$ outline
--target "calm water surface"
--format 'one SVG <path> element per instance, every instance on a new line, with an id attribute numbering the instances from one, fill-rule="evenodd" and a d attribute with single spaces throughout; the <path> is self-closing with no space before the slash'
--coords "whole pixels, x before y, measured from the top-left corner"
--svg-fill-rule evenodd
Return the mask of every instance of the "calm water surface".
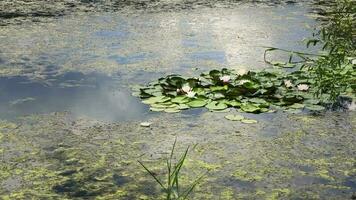
<path id="1" fill-rule="evenodd" d="M 304 45 L 301 40 L 310 36 L 310 31 L 307 27 L 316 23 L 307 17 L 308 11 L 307 6 L 295 4 L 285 6 L 269 7 L 255 6 L 247 4 L 225 8 L 210 8 L 204 7 L 192 10 L 185 10 L 153 12 L 132 11 L 130 12 L 74 14 L 44 23 L 27 23 L 2 27 L 0 33 L 0 94 L 0 118 L 9 118 L 34 113 L 46 113 L 56 111 L 69 111 L 78 116 L 85 115 L 99 120 L 116 121 L 144 118 L 148 111 L 139 101 L 130 95 L 129 85 L 138 83 L 143 84 L 169 73 L 196 74 L 214 68 L 261 68 L 266 67 L 263 61 L 263 46 L 275 46 L 303 51 Z"/>

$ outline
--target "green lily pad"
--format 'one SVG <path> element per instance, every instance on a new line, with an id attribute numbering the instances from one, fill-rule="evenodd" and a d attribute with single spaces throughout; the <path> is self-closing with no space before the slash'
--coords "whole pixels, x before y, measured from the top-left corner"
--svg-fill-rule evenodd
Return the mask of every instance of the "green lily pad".
<path id="1" fill-rule="evenodd" d="M 306 107 L 308 110 L 315 111 L 321 111 L 325 110 L 325 107 L 318 105 L 306 105 Z"/>
<path id="2" fill-rule="evenodd" d="M 245 112 L 252 113 L 259 112 L 261 108 L 253 104 L 245 103 L 241 105 L 241 109 Z"/>
<path id="3" fill-rule="evenodd" d="M 154 108 L 159 109 L 163 109 L 167 108 L 167 105 L 157 104 L 151 104 L 151 107 Z"/>
<path id="4" fill-rule="evenodd" d="M 300 109 L 304 108 L 305 105 L 303 104 L 295 103 L 291 105 L 290 104 L 289 108 L 296 109 Z"/>
<path id="5" fill-rule="evenodd" d="M 236 115 L 230 114 L 231 115 L 226 115 L 225 118 L 232 121 L 240 121 L 244 119 L 244 116 L 240 115 Z"/>
<path id="6" fill-rule="evenodd" d="M 241 122 L 247 124 L 251 124 L 256 123 L 259 121 L 252 119 L 242 119 Z"/>
<path id="7" fill-rule="evenodd" d="M 160 103 L 165 102 L 170 100 L 170 98 L 168 97 L 163 96 L 160 96 L 156 97 L 151 97 L 143 101 L 141 101 L 145 104 L 149 104 Z"/>
<path id="8" fill-rule="evenodd" d="M 188 106 L 194 108 L 202 107 L 206 105 L 207 104 L 205 99 L 196 99 L 194 100 L 193 100 L 187 103 Z"/>
<path id="9" fill-rule="evenodd" d="M 211 86 L 210 89 L 212 92 L 226 90 L 228 89 L 228 85 L 223 85 L 225 86 Z"/>
<path id="10" fill-rule="evenodd" d="M 240 107 L 241 106 L 241 102 L 234 100 L 230 100 L 232 101 L 226 101 L 226 104 L 233 107 Z"/>
<path id="11" fill-rule="evenodd" d="M 169 113 L 176 113 L 180 112 L 180 110 L 176 108 L 168 108 L 164 110 L 164 112 Z"/>
<path id="12" fill-rule="evenodd" d="M 213 102 L 208 103 L 205 107 L 209 109 L 210 110 L 223 110 L 227 108 L 227 105 L 223 103 L 220 103 L 216 101 L 211 101 Z"/>
<path id="13" fill-rule="evenodd" d="M 230 112 L 230 108 L 227 108 L 223 110 L 210 110 L 211 112 L 224 113 Z"/>
<path id="14" fill-rule="evenodd" d="M 187 105 L 185 104 L 179 104 L 177 108 L 180 110 L 183 110 L 191 108 Z"/>
<path id="15" fill-rule="evenodd" d="M 175 103 L 182 104 L 189 102 L 189 98 L 185 96 L 178 96 L 176 97 L 172 99 L 171 98 L 171 102 Z"/>
<path id="16" fill-rule="evenodd" d="M 150 111 L 156 112 L 160 112 L 165 110 L 165 108 L 160 108 L 150 107 Z"/>
<path id="17" fill-rule="evenodd" d="M 288 109 L 283 110 L 288 113 L 297 114 L 301 113 L 303 111 L 299 109 L 288 108 Z"/>

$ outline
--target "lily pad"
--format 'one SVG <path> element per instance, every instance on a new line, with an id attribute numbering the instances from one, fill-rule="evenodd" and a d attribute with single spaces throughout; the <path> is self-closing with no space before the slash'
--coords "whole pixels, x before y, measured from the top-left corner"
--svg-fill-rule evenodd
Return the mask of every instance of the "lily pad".
<path id="1" fill-rule="evenodd" d="M 223 110 L 227 108 L 227 105 L 223 103 L 220 103 L 216 101 L 211 101 L 213 102 L 208 103 L 205 107 L 209 109 L 210 110 Z"/>
<path id="2" fill-rule="evenodd" d="M 309 110 L 314 111 L 321 111 L 325 110 L 325 107 L 318 105 L 308 105 L 305 107 Z"/>
<path id="3" fill-rule="evenodd" d="M 175 103 L 182 104 L 189 102 L 189 98 L 185 96 L 178 96 L 176 97 L 172 99 L 171 98 L 171 102 Z"/>
<path id="4" fill-rule="evenodd" d="M 187 103 L 188 106 L 194 108 L 202 107 L 206 105 L 207 103 L 205 99 L 196 99 L 194 100 L 193 100 Z"/>
<path id="5" fill-rule="evenodd" d="M 236 115 L 230 114 L 231 115 L 226 115 L 225 118 L 232 121 L 240 121 L 244 119 L 244 116 L 240 115 Z"/>
<path id="6" fill-rule="evenodd" d="M 297 103 L 295 103 L 291 105 L 290 104 L 289 108 L 297 109 L 301 109 L 304 108 L 305 105 Z"/>
<path id="7" fill-rule="evenodd" d="M 169 109 L 165 109 L 164 112 L 169 113 L 176 113 L 180 112 L 180 110 L 176 108 L 167 108 Z"/>
<path id="8" fill-rule="evenodd" d="M 165 102 L 170 100 L 170 98 L 168 97 L 163 96 L 160 96 L 156 97 L 151 97 L 143 101 L 141 101 L 145 104 L 149 104 L 160 103 Z"/>
<path id="9" fill-rule="evenodd" d="M 241 122 L 247 124 L 253 124 L 259 122 L 257 120 L 251 119 L 242 119 Z"/>
<path id="10" fill-rule="evenodd" d="M 260 111 L 260 107 L 257 106 L 253 104 L 247 103 L 245 103 L 241 105 L 241 109 L 245 112 L 252 113 L 258 112 Z"/>
<path id="11" fill-rule="evenodd" d="M 189 109 L 190 107 L 188 105 L 184 104 L 179 104 L 177 108 L 177 109 L 182 110 Z"/>
<path id="12" fill-rule="evenodd" d="M 162 108 L 150 107 L 150 111 L 159 112 L 166 110 L 164 109 L 166 108 Z"/>

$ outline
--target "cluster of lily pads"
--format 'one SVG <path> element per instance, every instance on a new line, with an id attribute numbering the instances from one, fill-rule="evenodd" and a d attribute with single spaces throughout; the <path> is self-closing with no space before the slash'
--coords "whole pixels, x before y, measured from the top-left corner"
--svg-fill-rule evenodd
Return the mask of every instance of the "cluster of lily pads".
<path id="1" fill-rule="evenodd" d="M 292 72 L 286 72 L 272 69 L 270 70 L 252 71 L 244 70 L 232 70 L 223 68 L 222 70 L 212 70 L 207 73 L 203 73 L 198 77 L 185 77 L 175 74 L 160 78 L 156 81 L 152 82 L 145 86 L 136 88 L 133 95 L 140 97 L 143 103 L 150 105 L 150 111 L 163 111 L 169 113 L 174 113 L 191 108 L 200 108 L 204 107 L 213 112 L 224 112 L 234 108 L 241 112 L 254 113 L 273 112 L 280 109 L 284 110 L 288 112 L 297 113 L 305 109 L 313 111 L 321 111 L 325 109 L 320 100 L 314 98 L 312 85 L 313 81 L 312 75 L 306 71 L 299 70 Z M 231 115 L 229 118 L 234 119 Z"/>

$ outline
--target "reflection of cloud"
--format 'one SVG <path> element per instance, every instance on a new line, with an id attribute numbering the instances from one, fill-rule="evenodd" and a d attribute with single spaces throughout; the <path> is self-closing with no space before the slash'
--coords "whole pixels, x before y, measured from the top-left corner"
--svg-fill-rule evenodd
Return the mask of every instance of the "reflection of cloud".
<path id="1" fill-rule="evenodd" d="M 134 97 L 128 92 L 124 90 L 120 90 L 110 91 L 105 88 L 100 89 L 94 93 L 85 93 L 82 97 L 74 99 L 74 101 L 70 102 L 70 110 L 73 114 L 78 115 L 84 115 L 92 117 L 96 119 L 107 121 L 114 121 L 127 120 L 141 118 L 145 111 L 144 107 L 139 100 Z"/>
<path id="2" fill-rule="evenodd" d="M 11 103 L 9 103 L 11 107 L 21 105 L 25 103 L 35 101 L 36 99 L 31 97 L 27 97 L 27 98 L 18 99 L 11 101 L 9 102 Z"/>

